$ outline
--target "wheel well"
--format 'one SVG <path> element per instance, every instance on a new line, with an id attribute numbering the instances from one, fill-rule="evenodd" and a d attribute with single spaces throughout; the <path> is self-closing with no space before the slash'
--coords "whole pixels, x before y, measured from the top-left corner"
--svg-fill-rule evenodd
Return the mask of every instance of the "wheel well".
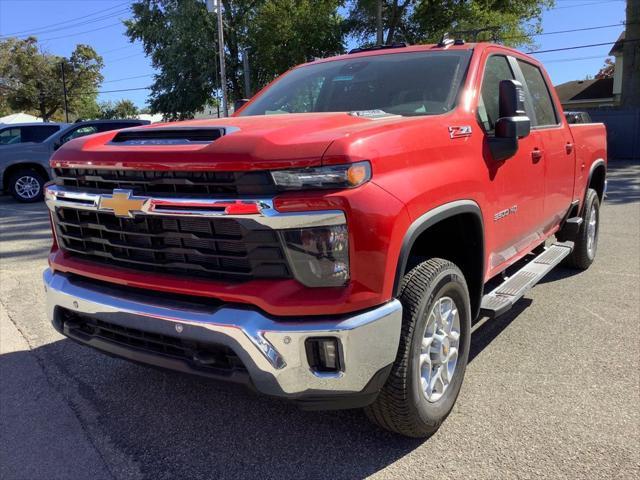
<path id="1" fill-rule="evenodd" d="M 481 217 L 475 213 L 460 213 L 441 220 L 421 232 L 415 239 L 410 249 L 406 263 L 401 273 L 402 276 L 423 261 L 429 258 L 442 258 L 450 261 L 457 265 L 463 273 L 469 289 L 472 310 L 474 317 L 478 314 L 483 292 L 484 262 L 484 242 L 483 227 Z"/>
<path id="2" fill-rule="evenodd" d="M 606 171 L 604 164 L 599 164 L 594 170 L 590 178 L 588 188 L 594 189 L 597 193 L 600 201 L 602 202 L 604 194 Z"/>
<path id="3" fill-rule="evenodd" d="M 36 163 L 19 163 L 11 165 L 4 171 L 3 178 L 3 190 L 7 190 L 9 186 L 9 179 L 12 174 L 20 170 L 28 170 L 30 169 L 35 171 L 42 175 L 45 180 L 49 180 L 49 174 L 45 168 L 41 165 Z"/>

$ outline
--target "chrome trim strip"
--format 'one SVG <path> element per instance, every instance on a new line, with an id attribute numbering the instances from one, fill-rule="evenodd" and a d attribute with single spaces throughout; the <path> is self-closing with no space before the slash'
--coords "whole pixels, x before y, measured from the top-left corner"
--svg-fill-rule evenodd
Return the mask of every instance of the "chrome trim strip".
<path id="1" fill-rule="evenodd" d="M 345 212 L 338 210 L 308 211 L 300 212 L 279 212 L 275 207 L 272 198 L 245 199 L 229 198 L 179 198 L 139 196 L 135 195 L 134 199 L 145 200 L 139 211 L 131 212 L 131 216 L 138 214 L 160 216 L 174 216 L 223 217 L 232 219 L 253 221 L 259 224 L 275 229 L 301 228 L 321 226 L 328 226 L 346 224 Z M 110 212 L 112 210 L 100 208 L 100 198 L 111 198 L 110 194 L 99 194 L 80 191 L 55 185 L 50 185 L 45 188 L 45 200 L 48 207 L 53 212 L 57 206 L 92 211 Z M 227 213 L 228 208 L 234 207 L 244 208 L 250 213 Z M 127 192 L 127 190 L 114 189 L 114 192 Z"/>
<path id="2" fill-rule="evenodd" d="M 376 308 L 337 319 L 299 320 L 288 318 L 277 319 L 267 316 L 256 310 L 225 307 L 220 308 L 200 306 L 177 308 L 154 297 L 127 296 L 121 289 L 100 288 L 77 277 L 72 277 L 47 269 L 43 275 L 47 299 L 47 313 L 51 322 L 55 321 L 55 310 L 58 306 L 116 324 L 155 333 L 184 338 L 188 340 L 221 344 L 233 349 L 243 362 L 257 389 L 266 394 L 291 398 L 310 392 L 315 394 L 360 392 L 377 372 L 394 361 L 399 343 L 402 314 L 401 303 L 395 299 Z M 344 370 L 338 374 L 314 374 L 307 361 L 305 343 L 307 337 L 336 337 L 341 345 Z"/>

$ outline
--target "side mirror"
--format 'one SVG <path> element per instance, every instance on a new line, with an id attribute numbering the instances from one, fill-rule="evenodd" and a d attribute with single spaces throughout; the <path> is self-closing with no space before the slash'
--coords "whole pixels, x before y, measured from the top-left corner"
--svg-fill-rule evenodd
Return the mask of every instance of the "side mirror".
<path id="1" fill-rule="evenodd" d="M 250 99 L 244 98 L 243 99 L 239 99 L 234 102 L 234 111 L 236 111 L 243 107 L 244 105 L 250 101 Z"/>
<path id="2" fill-rule="evenodd" d="M 511 157 L 518 151 L 518 139 L 523 138 L 529 135 L 531 125 L 524 109 L 524 91 L 520 82 L 513 80 L 501 80 L 499 87 L 499 118 L 495 125 L 495 132 L 494 136 L 489 138 L 489 146 L 495 160 L 500 161 Z"/>

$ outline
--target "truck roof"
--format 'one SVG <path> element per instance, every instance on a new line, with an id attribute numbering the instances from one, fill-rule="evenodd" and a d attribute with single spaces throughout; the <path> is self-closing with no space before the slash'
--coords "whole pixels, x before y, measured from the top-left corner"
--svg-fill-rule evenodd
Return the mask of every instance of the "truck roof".
<path id="1" fill-rule="evenodd" d="M 513 48 L 499 44 L 490 42 L 467 42 L 460 44 L 453 44 L 445 46 L 438 44 L 405 45 L 399 45 L 385 48 L 371 49 L 365 49 L 351 53 L 343 54 L 335 56 L 317 59 L 302 65 L 307 65 L 327 62 L 357 57 L 373 56 L 414 52 L 433 51 L 435 52 L 469 50 L 483 50 L 493 47 L 501 49 L 510 54 L 525 56 L 531 59 L 536 63 L 540 63 L 525 53 Z"/>

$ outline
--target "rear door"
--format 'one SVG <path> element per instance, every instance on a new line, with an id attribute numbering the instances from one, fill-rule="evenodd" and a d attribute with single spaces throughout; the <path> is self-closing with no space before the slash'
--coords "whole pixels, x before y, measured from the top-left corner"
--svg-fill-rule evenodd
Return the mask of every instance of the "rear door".
<path id="1" fill-rule="evenodd" d="M 492 250 L 489 254 L 489 271 L 496 274 L 511 260 L 526 250 L 541 237 L 543 214 L 544 184 L 544 168 L 538 155 L 542 149 L 539 135 L 534 129 L 529 136 L 519 140 L 519 148 L 514 156 L 503 161 L 494 161 L 490 154 L 484 156 L 491 187 L 487 193 L 487 202 L 491 209 L 486 216 L 491 224 L 486 226 L 488 235 L 492 237 L 487 244 L 492 246 Z M 498 95 L 500 80 L 516 80 L 517 65 L 514 59 L 501 54 L 490 53 L 485 63 L 478 105 L 478 113 L 479 121 L 487 137 L 494 135 L 494 127 L 499 115 Z"/>
<path id="2" fill-rule="evenodd" d="M 530 100 L 528 104 L 528 113 L 532 122 L 532 130 L 538 137 L 542 146 L 541 166 L 544 170 L 544 212 L 543 225 L 545 232 L 557 225 L 566 214 L 572 201 L 575 175 L 575 155 L 572 135 L 559 109 L 554 102 L 550 83 L 539 67 L 522 59 L 518 59 L 517 63 L 520 71 L 518 75 Z"/>

